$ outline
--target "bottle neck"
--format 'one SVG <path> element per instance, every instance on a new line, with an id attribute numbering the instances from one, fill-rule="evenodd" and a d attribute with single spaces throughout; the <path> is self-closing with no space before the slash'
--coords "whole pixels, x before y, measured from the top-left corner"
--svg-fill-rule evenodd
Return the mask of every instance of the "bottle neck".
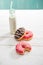
<path id="1" fill-rule="evenodd" d="M 15 16 L 15 10 L 13 9 L 11 10 L 9 10 L 9 14 L 10 18 L 14 18 Z"/>

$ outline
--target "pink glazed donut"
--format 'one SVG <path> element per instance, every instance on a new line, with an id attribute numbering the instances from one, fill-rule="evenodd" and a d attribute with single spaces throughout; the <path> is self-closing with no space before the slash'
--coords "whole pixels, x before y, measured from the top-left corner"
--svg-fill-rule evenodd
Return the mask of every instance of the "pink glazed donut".
<path id="1" fill-rule="evenodd" d="M 24 41 L 19 42 L 16 46 L 16 52 L 19 54 L 23 55 L 25 52 L 26 51 L 30 52 L 31 50 L 31 45 L 28 43 Z"/>
<path id="2" fill-rule="evenodd" d="M 33 36 L 33 33 L 30 31 L 26 30 L 26 34 L 24 35 L 23 40 L 31 40 Z"/>

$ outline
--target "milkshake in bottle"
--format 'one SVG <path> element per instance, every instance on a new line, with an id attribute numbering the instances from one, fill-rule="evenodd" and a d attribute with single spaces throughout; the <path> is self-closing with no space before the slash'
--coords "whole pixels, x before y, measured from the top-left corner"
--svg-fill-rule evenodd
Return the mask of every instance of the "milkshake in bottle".
<path id="1" fill-rule="evenodd" d="M 13 2 L 11 0 L 11 4 L 9 12 L 9 20 L 10 28 L 10 32 L 11 34 L 15 34 L 16 28 L 16 21 L 15 10 L 11 8 L 13 7 L 12 6 Z"/>

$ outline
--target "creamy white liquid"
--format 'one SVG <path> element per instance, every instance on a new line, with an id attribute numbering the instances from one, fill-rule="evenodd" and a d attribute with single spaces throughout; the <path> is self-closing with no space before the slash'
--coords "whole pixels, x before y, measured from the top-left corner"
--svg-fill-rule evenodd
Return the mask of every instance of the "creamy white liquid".
<path id="1" fill-rule="evenodd" d="M 9 16 L 9 18 L 10 30 L 11 34 L 15 34 L 16 28 L 16 19 L 14 17 L 10 18 Z"/>

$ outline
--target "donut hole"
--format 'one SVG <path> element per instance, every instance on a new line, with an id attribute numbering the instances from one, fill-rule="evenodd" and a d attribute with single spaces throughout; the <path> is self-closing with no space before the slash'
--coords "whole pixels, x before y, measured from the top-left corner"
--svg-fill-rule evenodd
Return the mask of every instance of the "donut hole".
<path id="1" fill-rule="evenodd" d="M 26 32 L 27 35 L 29 32 Z"/>
<path id="2" fill-rule="evenodd" d="M 23 48 L 25 48 L 25 45 L 22 45 Z"/>

